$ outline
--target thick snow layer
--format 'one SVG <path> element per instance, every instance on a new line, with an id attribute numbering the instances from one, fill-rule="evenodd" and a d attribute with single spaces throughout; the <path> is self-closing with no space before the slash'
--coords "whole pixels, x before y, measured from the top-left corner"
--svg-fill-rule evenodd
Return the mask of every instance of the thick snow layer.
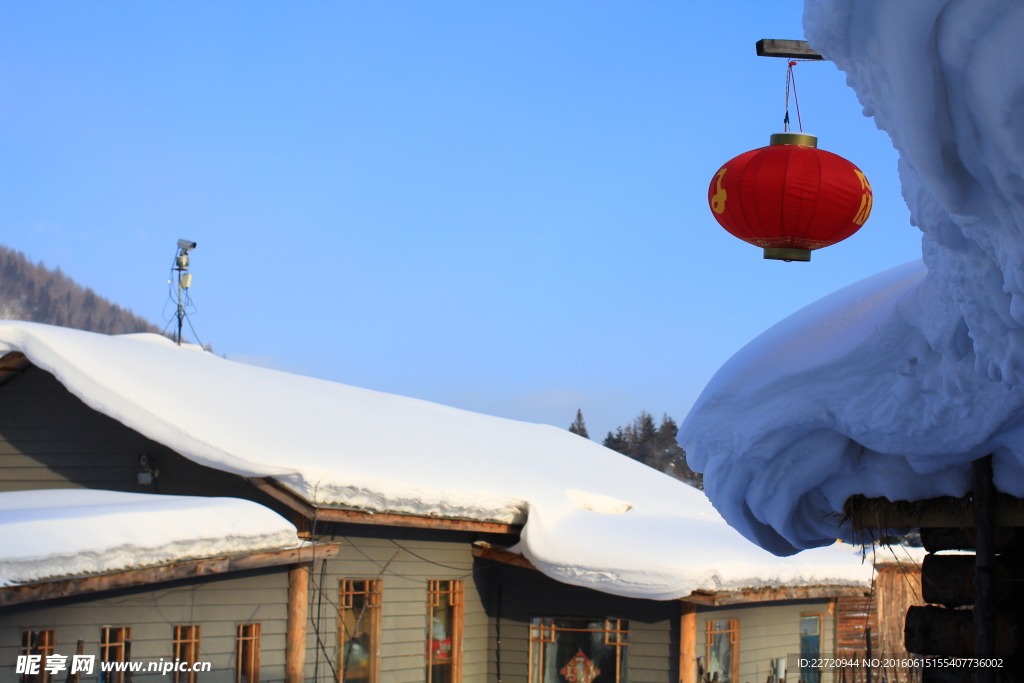
<path id="1" fill-rule="evenodd" d="M 694 468 L 704 472 L 708 496 L 729 522 L 763 547 L 783 555 L 850 536 L 849 528 L 838 528 L 836 513 L 852 493 L 910 500 L 967 493 L 971 460 L 993 452 L 997 488 L 1024 497 L 1024 164 L 1024 2 L 1010 0 L 806 0 L 804 24 L 809 43 L 844 71 L 863 105 L 899 151 L 901 184 L 914 223 L 923 233 L 923 262 L 907 264 L 844 289 L 789 317 L 753 341 L 718 371 L 682 426 L 680 439 Z"/>
<path id="2" fill-rule="evenodd" d="M 309 500 L 325 505 L 346 505 L 368 510 L 510 522 L 526 520 L 518 549 L 542 571 L 559 580 L 622 595 L 662 599 L 681 597 L 692 591 L 772 585 L 868 584 L 873 568 L 855 553 L 829 547 L 783 561 L 748 542 L 722 520 L 701 492 L 566 430 L 482 415 L 425 402 L 232 362 L 201 351 L 181 348 L 156 335 L 107 336 L 31 323 L 0 321 L 0 343 L 23 352 L 38 366 L 48 371 L 88 405 L 199 463 L 245 476 L 270 476 Z"/>
<path id="3" fill-rule="evenodd" d="M 275 512 L 253 502 L 239 499 L 156 495 L 81 489 L 9 491 L 0 493 L 0 586 L 143 567 L 184 560 L 296 546 L 300 543 L 294 526 Z"/>

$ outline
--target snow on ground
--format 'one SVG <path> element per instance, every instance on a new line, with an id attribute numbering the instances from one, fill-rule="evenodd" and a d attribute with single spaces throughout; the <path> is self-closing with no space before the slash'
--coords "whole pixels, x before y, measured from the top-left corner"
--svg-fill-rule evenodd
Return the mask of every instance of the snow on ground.
<path id="1" fill-rule="evenodd" d="M 893 500 L 918 500 L 941 495 L 964 495 L 970 487 L 970 461 L 993 452 L 997 488 L 1024 497 L 1024 192 L 1024 2 L 1008 0 L 806 0 L 804 23 L 808 42 L 845 72 L 863 107 L 899 150 L 902 193 L 923 236 L 923 260 L 880 274 L 832 294 L 772 327 L 729 360 L 710 382 L 682 426 L 680 440 L 694 468 L 705 473 L 706 492 L 725 518 L 746 536 L 779 555 L 829 543 L 838 535 L 849 538 L 850 529 L 838 527 L 835 515 L 849 495 L 885 496 Z"/>
<path id="2" fill-rule="evenodd" d="M 35 365 L 50 372 L 86 404 L 201 464 L 246 476 L 270 476 L 309 500 L 325 505 L 344 505 L 370 510 L 509 522 L 526 520 L 518 549 L 545 573 L 558 580 L 621 595 L 661 599 L 684 596 L 692 591 L 772 585 L 869 584 L 873 567 L 847 548 L 825 548 L 782 560 L 748 542 L 722 520 L 702 492 L 566 430 L 482 415 L 417 400 L 232 362 L 198 350 L 182 348 L 157 335 L 108 336 L 32 323 L 0 321 L 0 344 L 24 352 Z"/>
<path id="3" fill-rule="evenodd" d="M 56 489 L 0 492 L 0 586 L 164 564 L 177 561 L 298 546 L 299 542 L 294 526 L 278 514 L 252 501 L 229 498 L 155 495 L 83 489 Z"/>

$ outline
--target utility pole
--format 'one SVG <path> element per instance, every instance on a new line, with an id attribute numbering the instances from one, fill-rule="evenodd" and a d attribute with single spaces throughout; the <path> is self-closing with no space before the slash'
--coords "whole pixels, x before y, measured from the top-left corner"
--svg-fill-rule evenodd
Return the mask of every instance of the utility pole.
<path id="1" fill-rule="evenodd" d="M 173 269 L 177 272 L 177 307 L 176 314 L 177 322 L 176 343 L 180 346 L 182 342 L 182 331 L 185 314 L 184 301 L 184 294 L 191 286 L 191 275 L 188 271 L 189 261 L 189 252 L 197 246 L 195 242 L 183 239 L 177 241 L 178 251 Z"/>

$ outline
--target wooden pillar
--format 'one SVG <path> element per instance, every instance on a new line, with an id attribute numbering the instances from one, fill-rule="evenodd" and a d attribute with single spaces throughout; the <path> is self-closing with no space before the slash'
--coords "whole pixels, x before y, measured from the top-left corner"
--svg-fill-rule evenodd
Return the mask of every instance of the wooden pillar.
<path id="1" fill-rule="evenodd" d="M 288 576 L 288 593 L 285 668 L 285 683 L 303 683 L 305 666 L 306 642 L 306 629 L 308 618 L 308 593 L 311 563 L 290 564 Z"/>
<path id="2" fill-rule="evenodd" d="M 990 659 L 995 656 L 995 608 L 993 590 L 995 567 L 994 536 L 994 516 L 995 496 L 992 467 L 992 455 L 974 461 L 973 466 L 974 483 L 973 504 L 975 527 L 976 569 L 974 579 L 975 602 L 974 606 L 975 658 Z M 996 669 L 991 667 L 982 667 L 975 670 L 975 683 L 993 683 Z"/>
<path id="3" fill-rule="evenodd" d="M 679 683 L 698 683 L 696 659 L 697 655 L 697 605 L 691 602 L 681 601 L 681 610 L 680 648 L 679 671 Z"/>

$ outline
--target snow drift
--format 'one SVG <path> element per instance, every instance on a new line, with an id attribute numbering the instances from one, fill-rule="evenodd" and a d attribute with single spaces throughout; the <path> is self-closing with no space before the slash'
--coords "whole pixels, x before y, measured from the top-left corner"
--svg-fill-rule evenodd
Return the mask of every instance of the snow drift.
<path id="1" fill-rule="evenodd" d="M 177 561 L 299 546 L 295 526 L 276 513 L 253 502 L 239 499 L 157 495 L 81 489 L 59 489 L 0 492 L 0 586 L 158 565 Z"/>
<path id="2" fill-rule="evenodd" d="M 851 494 L 913 501 L 941 495 L 964 495 L 970 486 L 970 461 L 993 452 L 997 488 L 1024 497 L 1024 116 L 1024 2 L 1008 0 L 806 0 L 804 23 L 808 42 L 845 72 L 867 114 L 889 135 L 900 155 L 899 172 L 913 224 L 921 229 L 923 260 L 883 273 L 824 298 L 768 330 L 727 362 L 710 382 L 682 426 L 680 439 L 695 470 L 704 471 L 707 493 L 724 517 L 747 537 L 779 555 L 826 544 L 851 530 L 839 527 L 836 514 Z"/>
<path id="3" fill-rule="evenodd" d="M 157 335 L 108 336 L 32 323 L 0 321 L 0 346 L 22 351 L 37 366 L 49 372 L 88 405 L 200 464 L 245 476 L 272 477 L 301 496 L 322 505 L 343 505 L 374 511 L 509 522 L 526 521 L 518 549 L 543 572 L 560 581 L 627 596 L 663 599 L 685 596 L 693 591 L 783 585 L 869 585 L 873 568 L 852 547 L 822 549 L 782 560 L 748 542 L 725 523 L 700 491 L 566 430 L 487 416 L 422 401 L 232 362 L 201 351 L 180 347 Z"/>

